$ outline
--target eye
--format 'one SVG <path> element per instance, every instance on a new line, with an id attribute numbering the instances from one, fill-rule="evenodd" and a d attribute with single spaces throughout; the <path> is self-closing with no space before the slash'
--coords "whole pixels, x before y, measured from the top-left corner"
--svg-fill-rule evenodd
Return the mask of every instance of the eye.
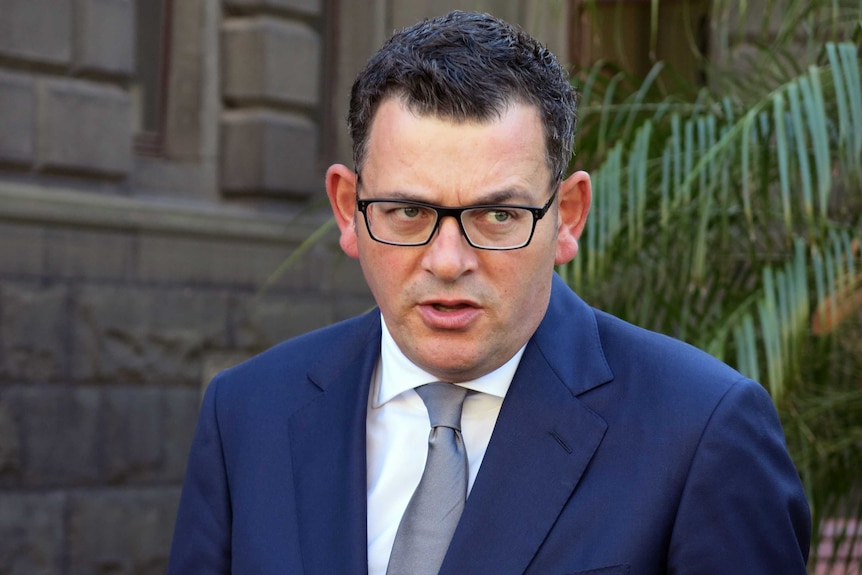
<path id="1" fill-rule="evenodd" d="M 404 206 L 395 211 L 395 215 L 406 219 L 410 219 L 418 217 L 421 213 L 421 208 L 414 206 Z"/>
<path id="2" fill-rule="evenodd" d="M 509 219 L 513 217 L 513 214 L 510 212 L 499 210 L 489 212 L 488 216 L 496 222 L 503 223 L 509 221 Z"/>
<path id="3" fill-rule="evenodd" d="M 516 222 L 521 215 L 517 209 L 511 209 L 494 208 L 485 210 L 477 214 L 482 223 L 495 225 L 500 224 L 512 224 Z"/>
<path id="4" fill-rule="evenodd" d="M 434 211 L 423 206 L 393 202 L 383 202 L 378 204 L 374 204 L 383 216 L 392 222 L 401 224 L 425 222 L 429 219 L 433 220 L 435 216 Z"/>

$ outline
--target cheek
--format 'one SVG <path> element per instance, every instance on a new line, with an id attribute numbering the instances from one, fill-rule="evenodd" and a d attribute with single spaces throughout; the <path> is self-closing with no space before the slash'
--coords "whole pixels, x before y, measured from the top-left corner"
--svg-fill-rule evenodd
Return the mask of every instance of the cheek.
<path id="1" fill-rule="evenodd" d="M 367 237 L 359 239 L 359 259 L 366 281 L 379 305 L 383 304 L 402 293 L 409 271 L 408 253 L 403 253 L 409 249 L 383 245 Z"/>
<path id="2" fill-rule="evenodd" d="M 535 252 L 525 253 L 525 257 L 513 263 L 498 276 L 502 285 L 506 286 L 507 293 L 501 294 L 506 298 L 505 302 L 511 305 L 511 312 L 517 318 L 534 320 L 535 315 L 543 316 L 549 296 L 555 255 L 553 246 L 538 244 Z"/>

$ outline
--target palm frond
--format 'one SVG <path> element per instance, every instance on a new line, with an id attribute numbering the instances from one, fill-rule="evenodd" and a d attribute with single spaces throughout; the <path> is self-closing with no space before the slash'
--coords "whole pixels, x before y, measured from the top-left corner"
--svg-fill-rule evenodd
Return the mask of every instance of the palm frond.
<path id="1" fill-rule="evenodd" d="M 594 202 L 579 258 L 559 269 L 564 278 L 593 304 L 649 328 L 682 338 L 715 354 L 768 388 L 785 422 L 789 447 L 804 479 L 817 523 L 854 509 L 849 518 L 862 521 L 862 508 L 847 504 L 862 486 L 862 372 L 861 351 L 846 342 L 862 340 L 862 88 L 857 47 L 849 43 L 827 43 L 820 51 L 824 61 L 802 67 L 800 74 L 770 88 L 758 99 L 713 96 L 703 89 L 695 102 L 685 103 L 666 97 L 650 101 L 655 77 L 646 78 L 643 89 L 621 93 L 628 79 L 619 71 L 601 88 L 601 72 L 586 76 L 591 88 L 581 129 L 598 130 L 581 141 L 601 143 L 593 156 Z M 797 2 L 795 18 L 809 19 L 811 27 L 824 25 L 817 15 Z M 822 410 L 836 396 L 844 399 L 837 413 Z"/>

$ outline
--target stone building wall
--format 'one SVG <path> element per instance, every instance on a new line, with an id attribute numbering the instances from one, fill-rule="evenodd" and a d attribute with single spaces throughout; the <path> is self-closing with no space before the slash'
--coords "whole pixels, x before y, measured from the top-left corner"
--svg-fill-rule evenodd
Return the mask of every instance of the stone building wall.
<path id="1" fill-rule="evenodd" d="M 200 234 L 152 229 L 87 228 L 30 222 L 0 222 L 0 507 L 0 573 L 163 573 L 187 453 L 203 385 L 216 371 L 279 340 L 357 313 L 369 306 L 359 274 L 329 246 L 321 246 L 264 294 L 260 288 L 297 241 L 277 223 L 271 223 L 264 238 L 259 220 L 244 222 L 254 233 L 223 229 L 224 220 L 200 222 Z"/>
<path id="2" fill-rule="evenodd" d="M 322 89 L 320 83 L 322 2 L 175 0 L 172 72 L 164 148 L 158 156 L 139 155 L 135 148 L 133 91 L 135 12 L 132 0 L 0 0 L 0 574 L 163 574 L 187 455 L 203 386 L 216 371 L 278 341 L 368 309 L 372 303 L 356 264 L 344 258 L 331 238 L 320 243 L 283 274 L 272 277 L 282 263 L 326 218 L 298 213 L 323 197 L 319 138 Z"/>
<path id="3" fill-rule="evenodd" d="M 216 372 L 281 340 L 365 311 L 373 304 L 357 264 L 342 255 L 330 232 L 282 271 L 283 264 L 328 218 L 323 187 L 324 168 L 333 161 L 351 162 L 344 128 L 345 94 L 357 70 L 392 28 L 452 8 L 447 3 L 371 0 L 168 0 L 171 14 L 165 119 L 157 150 L 142 150 L 135 126 L 140 104 L 136 90 L 136 6 L 134 0 L 0 0 L 0 575 L 155 574 L 165 570 L 178 497 L 203 387 Z M 536 23 L 545 1 L 478 0 L 460 7 L 503 11 L 502 16 Z M 562 19 L 554 18 L 546 38 L 559 34 Z"/>

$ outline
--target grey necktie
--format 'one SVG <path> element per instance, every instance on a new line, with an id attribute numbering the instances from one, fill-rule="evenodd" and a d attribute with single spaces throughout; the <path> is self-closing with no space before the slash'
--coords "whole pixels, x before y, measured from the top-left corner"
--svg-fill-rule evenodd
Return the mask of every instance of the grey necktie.
<path id="1" fill-rule="evenodd" d="M 415 388 L 428 409 L 431 426 L 426 464 L 422 477 L 407 507 L 397 531 L 386 575 L 436 575 L 442 563 L 464 507 L 466 497 L 468 476 L 467 458 L 460 429 L 462 405 L 468 390 L 449 383 L 437 382 Z"/>

